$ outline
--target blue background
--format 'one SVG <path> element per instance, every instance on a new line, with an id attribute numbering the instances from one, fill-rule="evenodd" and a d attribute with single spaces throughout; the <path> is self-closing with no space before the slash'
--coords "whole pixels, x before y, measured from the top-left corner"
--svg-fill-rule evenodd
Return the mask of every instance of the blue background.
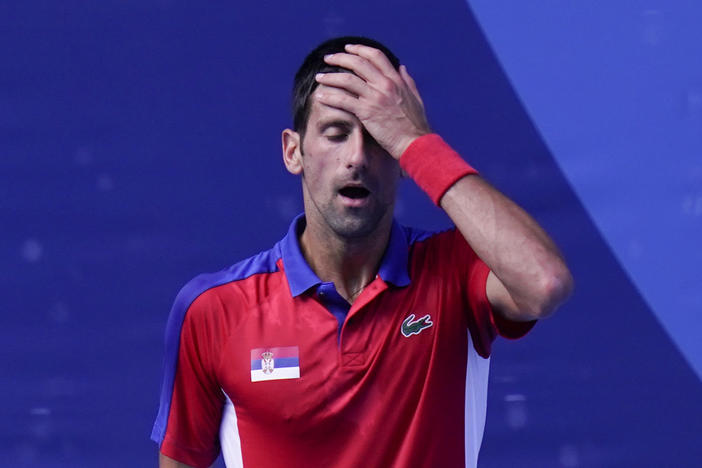
<path id="1" fill-rule="evenodd" d="M 275 243 L 302 207 L 298 180 L 285 172 L 281 159 L 280 131 L 289 125 L 289 90 L 294 72 L 306 53 L 324 38 L 345 34 L 370 35 L 390 45 L 418 82 L 433 127 L 494 184 L 533 214 L 561 245 L 576 278 L 577 290 L 569 303 L 520 342 L 499 342 L 493 356 L 486 431 L 480 467 L 695 466 L 702 457 L 702 346 L 698 337 L 702 327 L 701 259 L 702 217 L 702 7 L 695 1 L 618 1 L 598 9 L 590 2 L 454 0 L 423 2 L 320 1 L 194 4 L 175 0 L 32 1 L 0 3 L 0 314 L 0 398 L 0 459 L 5 466 L 60 467 L 155 466 L 156 446 L 147 439 L 158 405 L 164 327 L 170 305 L 180 286 L 199 272 L 217 270 Z M 403 185 L 396 213 L 403 222 L 425 228 L 445 227 L 448 221 L 409 180 Z"/>

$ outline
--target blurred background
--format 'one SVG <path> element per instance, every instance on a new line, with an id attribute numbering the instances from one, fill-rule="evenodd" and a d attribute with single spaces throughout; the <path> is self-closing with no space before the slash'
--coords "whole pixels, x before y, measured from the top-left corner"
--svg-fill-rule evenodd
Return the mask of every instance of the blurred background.
<path id="1" fill-rule="evenodd" d="M 284 235 L 291 218 L 302 210 L 299 181 L 285 171 L 281 160 L 280 131 L 290 125 L 289 92 L 293 75 L 307 52 L 327 37 L 350 34 L 374 36 L 394 50 L 418 82 L 433 127 L 495 185 L 532 213 L 560 244 L 575 276 L 577 289 L 570 302 L 522 341 L 497 343 L 492 361 L 487 425 L 479 467 L 699 467 L 702 429 L 702 246 L 702 4 L 693 0 L 618 1 L 599 8 L 590 2 L 454 0 L 414 1 L 187 2 L 178 0 L 4 1 L 0 1 L 0 390 L 0 465 L 11 467 L 155 467 L 157 447 L 148 437 L 158 408 L 164 329 L 171 303 L 181 286 L 198 273 L 218 270 L 270 246 Z M 450 221 L 409 181 L 404 182 L 396 216 L 404 223 L 430 229 L 446 227 Z"/>

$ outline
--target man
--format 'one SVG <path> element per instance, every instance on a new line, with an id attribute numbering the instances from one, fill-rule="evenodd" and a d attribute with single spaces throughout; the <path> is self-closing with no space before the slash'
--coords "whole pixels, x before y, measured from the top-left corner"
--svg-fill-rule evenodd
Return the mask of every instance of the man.
<path id="1" fill-rule="evenodd" d="M 484 427 L 488 363 L 491 344 L 497 334 L 512 338 L 524 335 L 538 319 L 549 315 L 570 293 L 573 281 L 555 245 L 531 217 L 488 184 L 437 135 L 431 133 L 415 83 L 396 57 L 383 45 L 365 38 L 349 37 L 326 41 L 309 55 L 294 79 L 294 129 L 282 133 L 283 158 L 288 171 L 301 177 L 305 213 L 294 220 L 286 237 L 271 249 L 218 273 L 198 276 L 183 289 L 176 300 L 167 327 L 166 368 L 159 414 L 151 437 L 159 443 L 161 467 L 209 466 L 222 449 L 227 466 L 264 467 L 475 467 Z M 458 228 L 435 234 L 404 228 L 393 221 L 394 196 L 403 169 L 450 217 Z"/>

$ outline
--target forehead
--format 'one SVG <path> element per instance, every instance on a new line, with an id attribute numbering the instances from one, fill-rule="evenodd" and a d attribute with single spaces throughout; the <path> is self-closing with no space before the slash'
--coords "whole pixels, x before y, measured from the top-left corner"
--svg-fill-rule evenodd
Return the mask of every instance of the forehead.
<path id="1" fill-rule="evenodd" d="M 309 100 L 310 106 L 310 110 L 308 118 L 307 127 L 308 131 L 316 128 L 320 128 L 332 122 L 336 122 L 343 123 L 350 126 L 361 126 L 360 122 L 355 115 L 344 110 L 328 106 L 320 103 L 318 99 L 318 93 L 321 91 L 331 91 L 337 92 L 339 91 L 324 85 L 319 85 L 310 96 Z"/>

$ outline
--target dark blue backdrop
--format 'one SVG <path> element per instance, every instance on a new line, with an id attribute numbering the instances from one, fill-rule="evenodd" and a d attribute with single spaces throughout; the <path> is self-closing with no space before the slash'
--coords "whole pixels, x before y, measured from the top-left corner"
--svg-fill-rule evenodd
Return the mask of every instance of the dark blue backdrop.
<path id="1" fill-rule="evenodd" d="M 380 39 L 396 51 L 418 82 L 433 126 L 493 183 L 530 211 L 561 245 L 576 277 L 577 293 L 555 317 L 540 324 L 526 340 L 497 344 L 492 363 L 488 418 L 480 465 L 484 467 L 537 466 L 694 466 L 702 457 L 702 383 L 690 364 L 700 370 L 700 279 L 696 269 L 702 213 L 702 63 L 694 50 L 701 8 L 692 2 L 651 2 L 644 8 L 631 1 L 600 11 L 587 5 L 508 2 L 509 10 L 483 1 L 400 2 L 334 1 L 233 3 L 217 1 L 198 6 L 178 0 L 107 0 L 100 2 L 0 2 L 0 245 L 1 379 L 0 460 L 8 466 L 57 467 L 154 466 L 157 448 L 148 438 L 158 402 L 164 325 L 171 303 L 180 286 L 197 273 L 216 270 L 267 247 L 283 235 L 291 217 L 301 210 L 299 181 L 285 172 L 280 157 L 280 132 L 288 123 L 289 88 L 293 73 L 308 50 L 327 36 L 362 33 Z M 396 211 L 402 222 L 432 229 L 449 221 L 408 181 Z M 663 182 L 647 185 L 647 176 Z"/>

